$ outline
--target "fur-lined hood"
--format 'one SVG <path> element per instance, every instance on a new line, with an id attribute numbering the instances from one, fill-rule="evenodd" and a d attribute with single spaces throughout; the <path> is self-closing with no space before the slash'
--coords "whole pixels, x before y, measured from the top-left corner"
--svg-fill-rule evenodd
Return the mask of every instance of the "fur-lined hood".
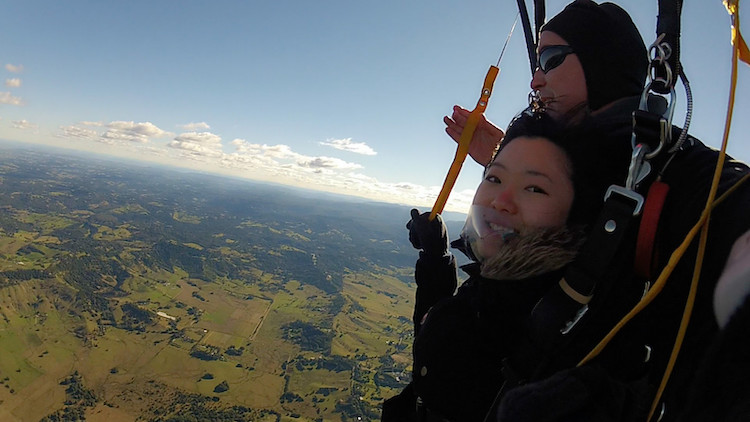
<path id="1" fill-rule="evenodd" d="M 491 279 L 500 280 L 521 280 L 558 270 L 574 260 L 585 238 L 583 227 L 568 228 L 564 227 L 559 229 L 538 229 L 512 239 L 499 250 L 497 254 L 480 262 L 481 276 Z M 464 238 L 453 241 L 452 246 L 460 250 L 471 259 L 477 261 Z"/>

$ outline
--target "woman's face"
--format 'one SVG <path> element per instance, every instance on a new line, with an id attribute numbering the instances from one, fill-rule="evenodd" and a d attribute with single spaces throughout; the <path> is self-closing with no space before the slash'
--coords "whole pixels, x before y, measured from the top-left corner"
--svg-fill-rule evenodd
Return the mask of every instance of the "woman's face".
<path id="1" fill-rule="evenodd" d="M 486 213 L 485 222 L 492 232 L 502 234 L 501 239 L 508 238 L 508 233 L 523 235 L 531 229 L 544 228 L 559 228 L 565 225 L 574 197 L 574 191 L 569 161 L 565 153 L 561 148 L 544 138 L 532 137 L 517 137 L 505 146 L 485 171 L 485 175 L 475 194 L 473 205 L 488 208 L 492 211 Z M 498 248 L 504 241 L 498 241 L 496 236 L 492 243 Z M 479 253 L 489 257 L 490 251 L 485 250 Z"/>

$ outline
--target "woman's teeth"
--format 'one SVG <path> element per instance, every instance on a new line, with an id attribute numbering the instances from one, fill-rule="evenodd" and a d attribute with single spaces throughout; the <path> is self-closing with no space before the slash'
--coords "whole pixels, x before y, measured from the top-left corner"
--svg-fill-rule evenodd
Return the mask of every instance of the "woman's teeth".
<path id="1" fill-rule="evenodd" d="M 517 235 L 517 234 L 513 228 L 509 228 L 495 223 L 489 222 L 488 223 L 489 227 L 491 228 L 493 232 L 499 233 L 505 240 L 506 236 L 512 236 Z"/>

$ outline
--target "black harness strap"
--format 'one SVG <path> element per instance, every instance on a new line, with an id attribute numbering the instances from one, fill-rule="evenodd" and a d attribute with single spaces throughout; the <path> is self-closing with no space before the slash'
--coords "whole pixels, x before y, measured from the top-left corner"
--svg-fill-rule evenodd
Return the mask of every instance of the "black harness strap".
<path id="1" fill-rule="evenodd" d="M 636 170 L 629 178 L 626 187 L 612 186 L 607 193 L 603 209 L 577 258 L 566 270 L 564 279 L 539 301 L 530 315 L 528 338 L 519 344 L 514 353 L 503 361 L 503 372 L 506 380 L 488 414 L 487 421 L 491 418 L 506 391 L 541 374 L 554 354 L 566 347 L 580 330 L 575 329 L 587 314 L 592 318 L 588 303 L 594 294 L 607 296 L 610 290 L 606 284 L 597 288 L 597 283 L 608 281 L 605 276 L 615 261 L 616 255 L 624 250 L 627 230 L 634 220 L 638 220 L 645 199 L 636 192 L 636 187 L 642 179 L 640 169 L 643 163 L 640 157 L 635 168 L 631 163 L 631 173 Z M 662 151 L 653 141 L 663 143 L 671 134 L 671 114 L 668 119 L 650 111 L 646 101 L 649 89 L 662 95 L 672 93 L 678 77 L 682 72 L 679 57 L 680 17 L 683 0 L 659 0 L 657 35 L 662 36 L 659 42 L 668 46 L 669 54 L 665 61 L 652 60 L 651 65 L 653 71 L 650 77 L 653 82 L 644 91 L 641 110 L 633 114 L 633 135 L 634 157 L 637 144 L 642 144 L 653 153 L 647 160 L 654 158 Z M 530 26 L 524 0 L 517 0 L 524 28 L 532 75 L 536 69 L 536 42 Z M 544 22 L 544 0 L 534 0 L 537 32 Z M 644 177 L 650 172 L 645 168 Z M 649 186 L 638 186 L 640 190 Z"/>
<path id="2" fill-rule="evenodd" d="M 537 68 L 537 56 L 536 52 L 541 28 L 544 24 L 546 19 L 546 11 L 545 0 L 533 0 L 534 24 L 534 28 L 532 31 L 528 10 L 524 0 L 517 0 L 518 7 L 524 32 L 532 77 Z"/>
<path id="3" fill-rule="evenodd" d="M 541 28 L 544 24 L 546 19 L 546 11 L 545 0 L 534 0 L 534 7 L 535 27 L 536 45 L 538 45 Z"/>
<path id="4" fill-rule="evenodd" d="M 541 299 L 532 312 L 530 334 L 535 343 L 550 353 L 565 343 L 577 324 L 588 311 L 588 302 L 595 292 L 597 282 L 604 279 L 622 245 L 625 233 L 633 220 L 639 215 L 643 204 L 643 199 L 641 195 L 618 186 L 612 186 L 608 192 L 603 209 L 591 231 L 578 256 L 566 270 L 564 279 Z"/>
<path id="5" fill-rule="evenodd" d="M 658 0 L 658 12 L 656 32 L 658 36 L 664 35 L 662 41 L 668 44 L 671 49 L 671 53 L 667 60 L 672 72 L 671 83 L 668 87 L 663 83 L 657 83 L 651 88 L 656 92 L 663 94 L 668 94 L 675 85 L 678 77 L 682 72 L 680 60 L 680 39 L 681 27 L 680 20 L 682 5 L 682 0 Z M 655 66 L 656 74 L 654 79 L 668 80 L 664 66 Z"/>
<path id="6" fill-rule="evenodd" d="M 524 0 L 517 0 L 517 2 L 525 37 L 530 66 L 532 77 L 537 67 L 536 44 L 535 36 L 532 31 L 527 8 Z"/>
<path id="7" fill-rule="evenodd" d="M 503 360 L 503 373 L 506 381 L 495 399 L 496 406 L 506 391 L 537 377 L 545 370 L 547 365 L 557 352 L 571 341 L 575 334 L 574 328 L 588 312 L 588 301 L 593 295 L 597 282 L 603 279 L 621 248 L 628 228 L 634 219 L 638 217 L 643 204 L 643 199 L 639 194 L 614 185 L 607 193 L 604 206 L 592 231 L 575 261 L 566 270 L 564 279 L 547 293 L 536 305 L 530 316 L 528 336 L 520 341 L 512 355 Z"/>

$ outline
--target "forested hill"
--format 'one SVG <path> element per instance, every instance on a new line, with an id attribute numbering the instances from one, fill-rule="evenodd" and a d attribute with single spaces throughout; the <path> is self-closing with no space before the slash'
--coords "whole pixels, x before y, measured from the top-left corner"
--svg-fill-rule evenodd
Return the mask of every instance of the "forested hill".
<path id="1" fill-rule="evenodd" d="M 410 208 L 249 181 L 103 159 L 6 148 L 0 150 L 0 352 L 4 357 L 0 362 L 0 420 L 75 420 L 79 415 L 117 420 L 174 420 L 182 412 L 238 420 L 278 420 L 287 416 L 311 420 L 376 420 L 380 402 L 408 382 L 415 250 L 409 245 L 405 227 Z M 449 224 L 452 233 L 459 233 L 460 221 Z M 154 388 L 165 393 L 155 398 L 146 393 Z"/>

